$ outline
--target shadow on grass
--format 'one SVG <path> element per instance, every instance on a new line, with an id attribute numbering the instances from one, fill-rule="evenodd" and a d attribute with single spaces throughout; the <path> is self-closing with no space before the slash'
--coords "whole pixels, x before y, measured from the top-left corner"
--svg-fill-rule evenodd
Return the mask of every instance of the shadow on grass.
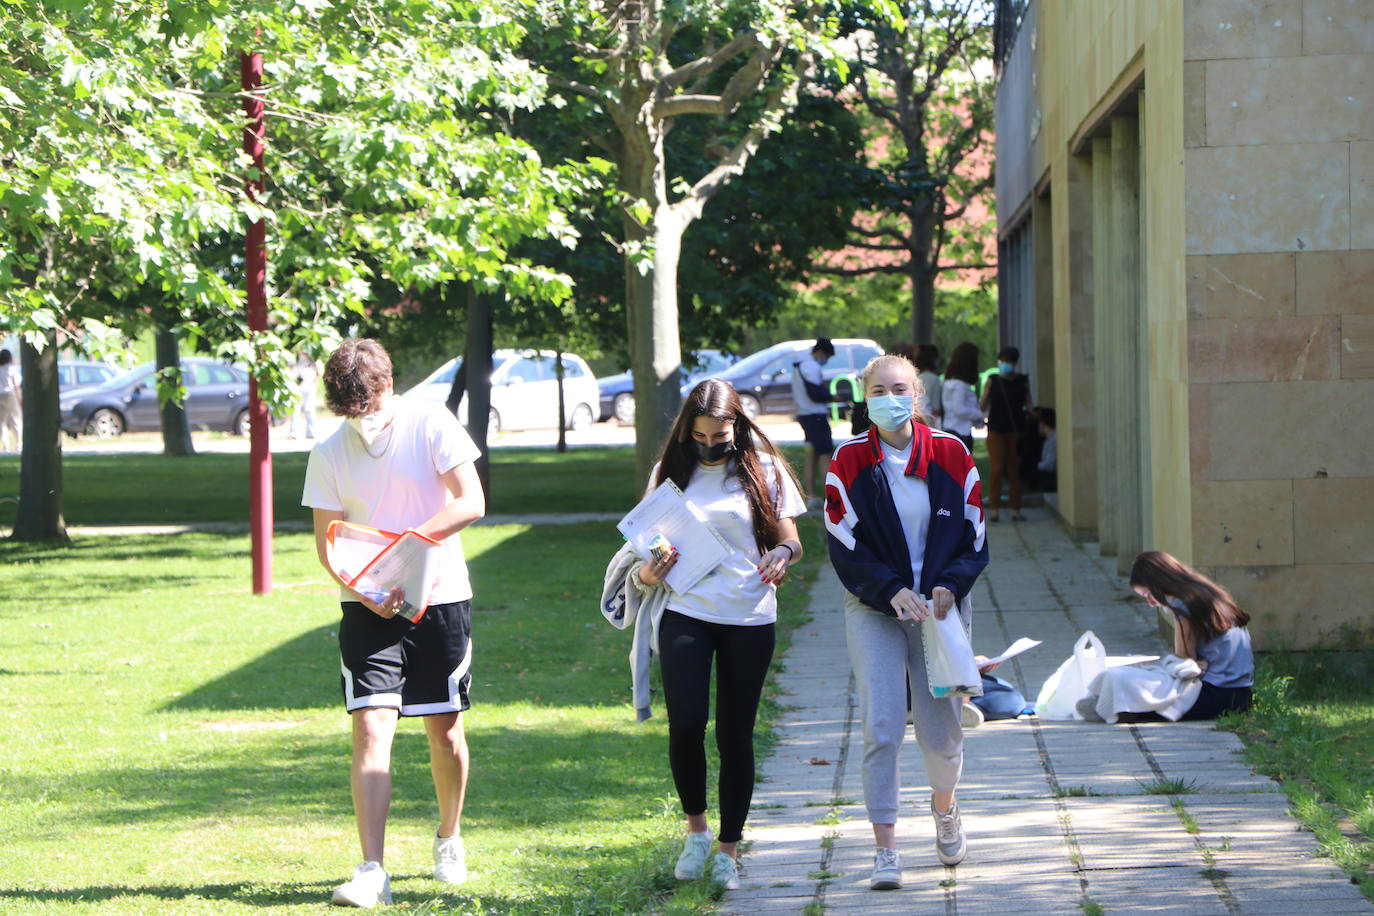
<path id="1" fill-rule="evenodd" d="M 10 773 L 3 794 L 16 799 L 57 798 L 81 805 L 86 823 L 137 830 L 140 824 L 234 819 L 293 822 L 314 818 L 349 820 L 349 742 L 344 726 L 334 736 L 283 731 L 228 738 L 213 752 L 148 762 L 124 760 L 117 765 L 52 775 Z M 474 764 L 473 789 L 483 801 L 464 818 L 467 825 L 498 829 L 580 827 L 604 817 L 622 818 L 626 793 L 633 793 L 639 804 L 672 791 L 666 765 L 666 733 L 660 728 L 638 728 L 612 731 L 592 726 L 559 723 L 540 730 L 506 726 L 469 728 Z M 420 726 L 406 723 L 393 747 L 393 820 L 429 820 L 435 816 L 433 788 L 429 772 L 428 746 Z M 56 822 L 36 825 L 36 830 L 58 829 Z"/>
<path id="2" fill-rule="evenodd" d="M 333 888 L 333 884 L 315 883 L 300 883 L 274 886 L 248 882 L 239 884 L 119 886 L 115 885 L 54 889 L 0 889 L 0 911 L 6 910 L 6 903 L 55 904 L 97 904 L 128 897 L 131 904 L 139 897 L 148 897 L 163 900 L 206 900 L 229 901 L 246 905 L 262 907 L 296 904 L 318 903 L 327 899 Z"/>
<path id="3" fill-rule="evenodd" d="M 163 711 L 212 710 L 318 709 L 339 706 L 343 715 L 339 679 L 339 662 L 336 622 L 303 633 L 229 672 L 205 683 L 164 705 Z"/>

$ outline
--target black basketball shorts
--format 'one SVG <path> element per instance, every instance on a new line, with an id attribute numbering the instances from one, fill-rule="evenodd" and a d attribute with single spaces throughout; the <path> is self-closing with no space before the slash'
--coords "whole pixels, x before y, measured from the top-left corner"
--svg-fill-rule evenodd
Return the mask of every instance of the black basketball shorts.
<path id="1" fill-rule="evenodd" d="M 431 605 L 417 624 L 400 617 L 382 618 L 358 602 L 343 602 L 339 634 L 342 690 L 348 712 L 370 707 L 397 708 L 402 716 L 421 716 L 466 711 L 470 705 L 468 692 L 471 681 L 471 601 Z"/>

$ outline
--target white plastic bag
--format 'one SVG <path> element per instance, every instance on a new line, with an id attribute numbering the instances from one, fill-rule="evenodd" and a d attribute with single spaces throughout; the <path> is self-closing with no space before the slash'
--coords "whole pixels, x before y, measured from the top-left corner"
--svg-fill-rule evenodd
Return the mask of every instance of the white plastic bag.
<path id="1" fill-rule="evenodd" d="M 1036 713 L 1040 718 L 1050 720 L 1083 720 L 1076 708 L 1077 701 L 1089 695 L 1089 686 L 1107 667 L 1107 655 L 1104 645 L 1092 631 L 1088 629 L 1075 643 L 1072 654 L 1045 682 L 1040 691 L 1035 704 Z"/>
<path id="2" fill-rule="evenodd" d="M 957 606 L 952 608 L 944 620 L 937 620 L 932 612 L 921 624 L 928 683 L 932 696 L 939 698 L 954 696 L 979 696 L 983 693 L 981 676 Z"/>

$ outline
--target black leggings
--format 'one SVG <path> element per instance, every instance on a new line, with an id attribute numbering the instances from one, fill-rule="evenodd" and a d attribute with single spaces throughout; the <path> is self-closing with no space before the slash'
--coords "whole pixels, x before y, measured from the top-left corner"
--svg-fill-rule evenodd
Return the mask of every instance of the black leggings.
<path id="1" fill-rule="evenodd" d="M 1204 681 L 1199 694 L 1193 706 L 1180 718 L 1183 721 L 1216 719 L 1222 713 L 1232 711 L 1245 711 L 1250 708 L 1252 700 L 1252 687 L 1228 688 L 1217 687 Z"/>
<path id="2" fill-rule="evenodd" d="M 693 816 L 706 812 L 706 776 L 705 732 L 709 713 L 710 679 L 713 657 L 717 659 L 716 684 L 716 742 L 720 760 L 719 792 L 720 818 L 719 841 L 728 843 L 739 842 L 749 809 L 755 780 L 753 734 L 758 704 L 775 645 L 775 625 L 739 626 L 705 622 L 669 610 L 664 613 L 659 629 L 660 664 L 669 724 L 669 762 L 684 813 Z"/>

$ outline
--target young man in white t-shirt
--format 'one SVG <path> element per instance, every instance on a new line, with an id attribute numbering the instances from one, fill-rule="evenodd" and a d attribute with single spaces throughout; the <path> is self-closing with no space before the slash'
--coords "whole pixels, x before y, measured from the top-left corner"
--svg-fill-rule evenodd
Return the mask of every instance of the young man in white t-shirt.
<path id="1" fill-rule="evenodd" d="M 824 386 L 823 365 L 835 355 L 835 347 L 828 338 L 819 337 L 807 356 L 797 361 L 793 366 L 792 391 L 796 411 L 795 418 L 802 428 L 807 445 L 802 482 L 808 496 L 819 497 L 824 491 L 824 480 L 833 450 L 833 441 L 829 420 L 830 403 L 835 399 Z M 818 473 L 822 485 L 818 489 L 817 482 Z"/>
<path id="2" fill-rule="evenodd" d="M 408 401 L 393 396 L 390 358 L 376 341 L 349 339 L 330 358 L 325 369 L 326 400 L 332 411 L 346 419 L 333 435 L 315 445 L 309 457 L 302 504 L 312 508 L 318 554 L 323 565 L 341 585 L 342 618 L 339 630 L 342 689 L 353 724 L 351 787 L 363 857 L 352 878 L 334 891 L 333 904 L 364 907 L 390 902 L 389 877 L 383 866 L 385 826 L 391 795 L 390 752 L 399 716 L 424 716 L 440 819 L 434 842 L 435 878 L 457 885 L 468 877 L 459 826 L 469 764 L 461 714 L 469 707 L 472 593 L 458 532 L 484 515 L 485 501 L 474 463 L 480 452 L 457 420 L 442 406 Z M 398 616 L 407 596 L 398 588 L 379 604 L 350 589 L 328 562 L 326 532 L 335 519 L 396 533 L 411 529 L 443 543 L 440 580 L 428 596 L 428 608 L 417 622 Z M 408 596 L 418 605 L 424 596 Z"/>

